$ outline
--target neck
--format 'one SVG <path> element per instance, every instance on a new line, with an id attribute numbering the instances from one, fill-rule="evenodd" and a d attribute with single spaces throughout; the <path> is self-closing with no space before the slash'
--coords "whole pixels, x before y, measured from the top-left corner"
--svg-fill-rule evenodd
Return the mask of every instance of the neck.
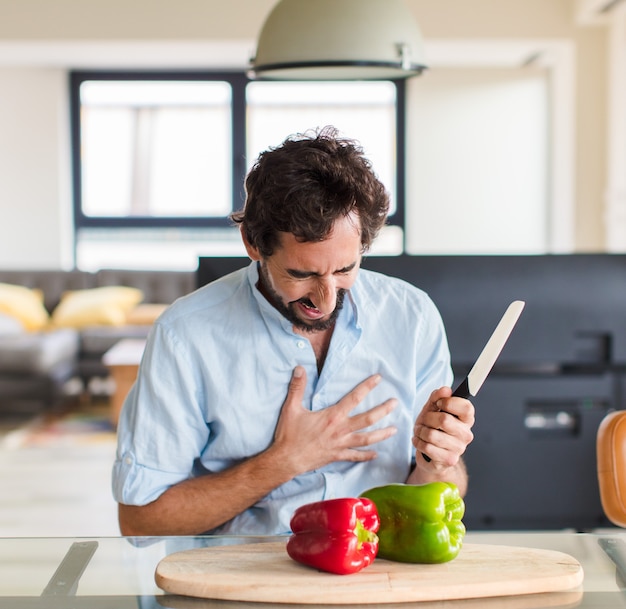
<path id="1" fill-rule="evenodd" d="M 334 324 L 331 328 L 324 330 L 309 332 L 300 329 L 294 326 L 294 331 L 308 339 L 313 349 L 316 358 L 318 373 L 321 373 L 328 351 L 334 330 Z"/>

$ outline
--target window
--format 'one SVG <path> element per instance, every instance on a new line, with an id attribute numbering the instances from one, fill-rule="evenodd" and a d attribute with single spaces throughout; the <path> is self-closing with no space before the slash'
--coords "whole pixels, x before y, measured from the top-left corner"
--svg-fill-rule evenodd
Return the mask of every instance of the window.
<path id="1" fill-rule="evenodd" d="M 76 72 L 71 74 L 71 97 L 76 243 L 76 265 L 81 268 L 124 266 L 164 268 L 195 268 L 198 256 L 217 254 L 229 255 L 244 254 L 236 229 L 230 226 L 228 215 L 243 204 L 243 180 L 260 151 L 279 144 L 287 135 L 332 124 L 343 134 L 359 141 L 392 197 L 391 231 L 397 251 L 401 249 L 404 212 L 402 166 L 403 152 L 403 83 L 387 81 L 363 82 L 275 82 L 249 81 L 243 73 L 132 73 Z"/>
<path id="2" fill-rule="evenodd" d="M 331 123 L 347 136 L 358 139 L 379 177 L 390 193 L 392 201 L 392 214 L 395 209 L 396 173 L 395 159 L 396 143 L 396 86 L 391 81 L 371 82 L 317 83 L 309 82 L 292 83 L 259 81 L 248 84 L 246 91 L 247 119 L 247 170 L 259 153 L 276 143 L 277 134 L 289 134 L 297 132 L 305 125 L 318 128 Z"/>
<path id="3" fill-rule="evenodd" d="M 81 108 L 82 174 L 81 211 L 87 217 L 184 217 L 225 216 L 229 210 L 231 167 L 230 159 L 231 91 L 226 82 L 160 82 L 86 81 L 81 88 Z M 212 142 L 220 142 L 219 148 Z"/>

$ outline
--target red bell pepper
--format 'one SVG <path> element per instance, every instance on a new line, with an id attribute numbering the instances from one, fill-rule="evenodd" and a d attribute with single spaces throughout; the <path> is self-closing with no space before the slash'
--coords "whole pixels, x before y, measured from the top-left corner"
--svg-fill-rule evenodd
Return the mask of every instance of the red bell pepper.
<path id="1" fill-rule="evenodd" d="M 304 505 L 295 510 L 290 523 L 292 534 L 287 543 L 287 552 L 292 559 L 305 565 L 336 574 L 348 574 L 357 572 L 374 562 L 378 549 L 378 538 L 376 534 L 381 524 L 375 504 L 367 498 L 341 498 L 321 501 Z"/>

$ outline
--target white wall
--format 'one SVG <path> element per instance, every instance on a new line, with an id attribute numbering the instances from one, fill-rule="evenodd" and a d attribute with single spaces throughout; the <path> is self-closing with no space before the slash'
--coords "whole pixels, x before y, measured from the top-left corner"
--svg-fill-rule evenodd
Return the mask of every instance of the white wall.
<path id="1" fill-rule="evenodd" d="M 62 268 L 71 265 L 72 237 L 67 77 L 64 70 L 28 68 L 0 68 L 0 266 L 7 268 Z"/>
<path id="2" fill-rule="evenodd" d="M 72 246 L 70 181 L 66 94 L 66 73 L 69 68 L 128 66 L 153 63 L 186 67 L 245 64 L 261 22 L 276 0 L 181 0 L 177 3 L 148 0 L 0 0 L 0 268 L 67 267 Z M 582 25 L 576 21 L 575 0 L 407 0 L 425 34 L 427 54 L 430 41 L 444 42 L 445 50 L 455 49 L 455 42 L 466 40 L 510 41 L 548 38 L 570 40 L 575 46 L 576 113 L 575 138 L 575 248 L 579 251 L 601 250 L 605 247 L 604 202 L 607 169 L 606 136 L 611 127 L 606 124 L 607 33 L 605 25 Z M 415 200 L 416 192 L 408 191 L 408 202 Z"/>
<path id="3" fill-rule="evenodd" d="M 407 251 L 418 254 L 497 253 L 544 253 L 550 250 L 547 177 L 549 156 L 548 119 L 549 106 L 548 75 L 545 70 L 529 69 L 508 70 L 483 68 L 467 70 L 442 69 L 410 82 L 411 110 L 407 130 L 410 141 L 407 163 L 407 189 L 412 195 L 407 211 Z"/>

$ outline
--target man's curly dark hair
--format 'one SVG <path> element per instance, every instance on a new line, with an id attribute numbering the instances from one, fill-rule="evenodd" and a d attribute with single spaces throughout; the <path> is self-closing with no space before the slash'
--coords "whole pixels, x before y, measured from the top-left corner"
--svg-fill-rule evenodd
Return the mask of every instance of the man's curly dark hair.
<path id="1" fill-rule="evenodd" d="M 389 208 L 389 195 L 375 174 L 360 145 L 354 140 L 339 137 L 336 128 L 326 126 L 324 129 L 290 136 L 279 146 L 261 153 L 245 180 L 246 199 L 243 209 L 231 215 L 232 222 L 240 225 L 248 242 L 257 249 L 263 257 L 270 257 L 279 244 L 279 232 L 292 233 L 299 240 L 305 242 L 322 241 L 328 237 L 336 220 L 355 212 L 360 221 L 362 250 L 367 252 L 386 220 Z"/>

